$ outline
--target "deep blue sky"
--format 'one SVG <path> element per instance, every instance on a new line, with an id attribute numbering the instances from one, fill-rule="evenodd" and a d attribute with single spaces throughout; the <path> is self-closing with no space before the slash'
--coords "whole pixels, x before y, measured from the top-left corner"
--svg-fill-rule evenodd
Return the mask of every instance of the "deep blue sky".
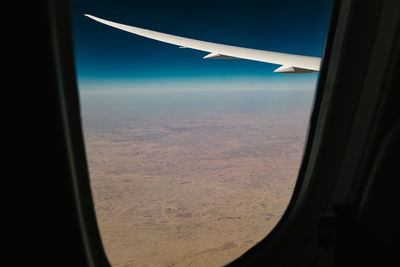
<path id="1" fill-rule="evenodd" d="M 106 84 L 108 82 L 130 83 L 141 82 L 187 81 L 224 80 L 224 79 L 262 81 L 274 80 L 299 81 L 315 80 L 318 74 L 293 75 L 272 73 L 279 65 L 243 60 L 207 60 L 201 59 L 206 53 L 189 49 L 180 49 L 176 46 L 167 44 L 130 34 L 93 21 L 82 15 L 86 13 L 117 22 L 196 39 L 252 48 L 314 56 L 322 56 L 326 34 L 328 29 L 332 0 L 290 0 L 258 1 L 252 0 L 232 1 L 182 1 L 178 0 L 160 1 L 113 1 L 71 0 L 75 55 L 78 79 L 81 88 L 90 85 Z"/>

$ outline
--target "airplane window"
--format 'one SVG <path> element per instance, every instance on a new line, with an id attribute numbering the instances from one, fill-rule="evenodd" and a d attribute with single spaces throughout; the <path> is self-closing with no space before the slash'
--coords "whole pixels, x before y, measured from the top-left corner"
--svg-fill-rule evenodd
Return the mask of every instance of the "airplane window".
<path id="1" fill-rule="evenodd" d="M 230 262 L 244 253 L 267 235 L 280 219 L 290 200 L 301 162 L 324 43 L 328 28 L 332 1 L 203 1 L 197 2 L 177 1 L 101 1 L 97 2 L 71 0 L 75 58 L 85 143 L 96 215 L 104 248 L 111 264 L 117 266 L 220 266 Z"/>

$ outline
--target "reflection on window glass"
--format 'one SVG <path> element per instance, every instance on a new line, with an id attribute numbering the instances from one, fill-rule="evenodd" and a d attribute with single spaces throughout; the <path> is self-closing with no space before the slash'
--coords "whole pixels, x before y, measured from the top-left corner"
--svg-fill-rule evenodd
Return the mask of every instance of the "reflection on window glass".
<path id="1" fill-rule="evenodd" d="M 75 56 L 85 142 L 96 215 L 104 248 L 111 264 L 117 266 L 221 266 L 237 258 L 265 237 L 276 224 L 288 205 L 296 180 L 302 156 L 318 73 L 298 74 L 274 73 L 281 65 L 241 59 L 202 59 L 208 53 L 156 41 L 113 28 L 88 18 L 86 14 L 129 25 L 190 38 L 229 45 L 315 57 L 321 57 L 329 21 L 331 1 L 199 1 L 195 3 L 186 1 L 71 1 Z"/>

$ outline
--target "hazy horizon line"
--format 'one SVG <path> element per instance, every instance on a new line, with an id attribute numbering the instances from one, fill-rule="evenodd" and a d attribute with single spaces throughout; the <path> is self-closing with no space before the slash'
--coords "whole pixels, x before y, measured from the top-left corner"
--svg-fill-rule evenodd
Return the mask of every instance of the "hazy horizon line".
<path id="1" fill-rule="evenodd" d="M 224 79 L 217 78 L 199 79 L 179 79 L 133 80 L 117 80 L 95 79 L 78 79 L 78 86 L 80 94 L 84 95 L 99 94 L 119 94 L 142 93 L 178 92 L 201 92 L 224 91 L 254 91 L 299 90 L 307 90 L 305 91 L 316 90 L 317 79 L 312 77 L 296 79 L 256 79 L 246 78 Z"/>

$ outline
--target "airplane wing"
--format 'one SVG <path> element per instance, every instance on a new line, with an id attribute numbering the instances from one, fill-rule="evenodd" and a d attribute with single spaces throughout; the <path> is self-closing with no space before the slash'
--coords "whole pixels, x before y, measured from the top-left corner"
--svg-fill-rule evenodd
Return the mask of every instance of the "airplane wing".
<path id="1" fill-rule="evenodd" d="M 88 14 L 84 15 L 99 22 L 115 28 L 148 38 L 171 44 L 180 46 L 182 48 L 189 48 L 210 53 L 202 58 L 207 59 L 215 58 L 226 59 L 245 59 L 269 63 L 282 65 L 273 72 L 281 73 L 304 73 L 319 72 L 321 58 L 313 57 L 283 53 L 247 48 L 221 44 L 203 41 L 154 31 L 132 26 L 130 26 L 102 19 Z"/>

